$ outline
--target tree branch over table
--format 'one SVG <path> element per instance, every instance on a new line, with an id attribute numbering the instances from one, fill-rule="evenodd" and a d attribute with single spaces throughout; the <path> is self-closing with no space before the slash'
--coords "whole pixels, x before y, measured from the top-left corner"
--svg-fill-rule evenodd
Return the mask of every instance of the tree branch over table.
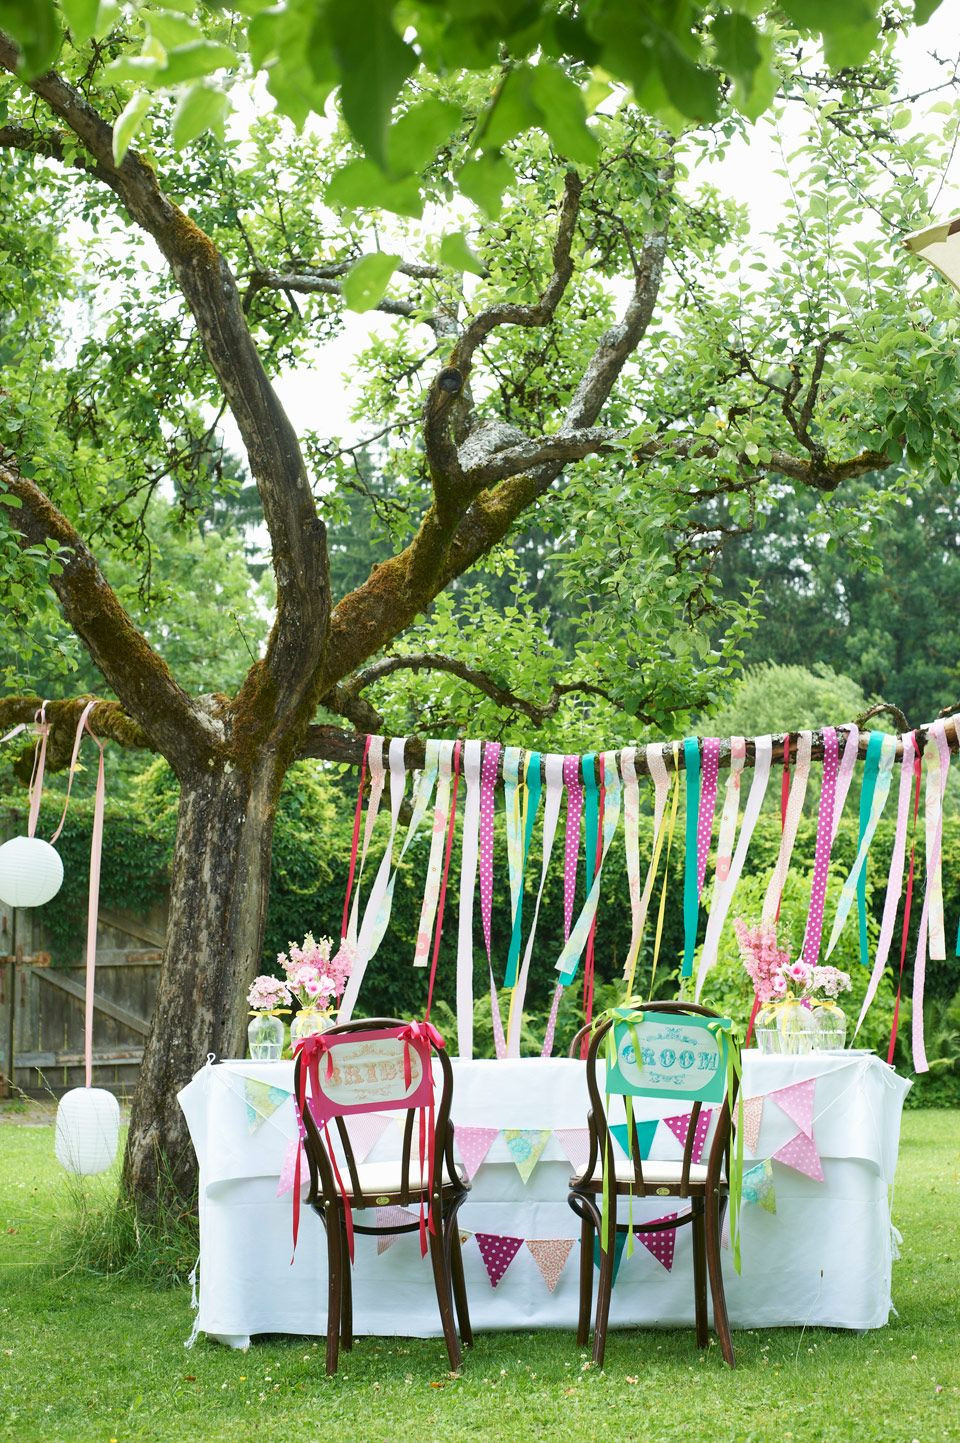
<path id="1" fill-rule="evenodd" d="M 270 534 L 277 587 L 277 613 L 263 666 L 271 681 L 266 689 L 258 667 L 253 669 L 237 700 L 237 713 L 247 720 L 263 712 L 263 698 L 270 692 L 272 718 L 287 712 L 302 717 L 315 700 L 315 679 L 322 659 L 329 609 L 328 566 L 324 526 L 316 511 L 297 437 L 265 372 L 248 327 L 235 280 L 223 256 L 205 232 L 164 194 L 152 168 L 131 149 L 117 166 L 113 156 L 113 129 L 77 90 L 53 71 L 34 79 L 29 87 L 81 142 L 95 164 L 95 174 L 115 192 L 134 221 L 157 241 L 193 314 L 204 347 L 243 438 Z M 15 75 L 19 56 L 9 39 L 0 32 L 0 65 Z"/>

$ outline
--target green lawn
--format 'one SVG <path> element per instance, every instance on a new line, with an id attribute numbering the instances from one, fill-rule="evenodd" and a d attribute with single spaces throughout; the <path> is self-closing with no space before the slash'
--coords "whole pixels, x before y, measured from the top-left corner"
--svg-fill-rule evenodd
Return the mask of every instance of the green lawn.
<path id="1" fill-rule="evenodd" d="M 604 1373 L 594 1373 L 568 1333 L 498 1334 L 481 1337 L 459 1380 L 446 1375 L 440 1341 L 360 1339 L 335 1380 L 325 1379 L 320 1347 L 303 1339 L 279 1339 L 239 1354 L 201 1339 L 190 1353 L 182 1345 L 192 1322 L 186 1288 L 163 1291 L 77 1269 L 65 1258 L 63 1233 L 70 1205 L 66 1181 L 53 1160 L 51 1127 L 0 1125 L 0 1437 L 23 1443 L 106 1443 L 110 1440 L 336 1440 L 341 1443 L 467 1438 L 570 1440 L 876 1440 L 889 1443 L 960 1438 L 960 1114 L 916 1111 L 905 1117 L 894 1217 L 904 1236 L 903 1258 L 894 1268 L 894 1299 L 900 1314 L 887 1329 L 862 1336 L 809 1329 L 737 1333 L 738 1370 L 727 1372 L 716 1348 L 698 1356 L 691 1332 L 613 1332 Z"/>

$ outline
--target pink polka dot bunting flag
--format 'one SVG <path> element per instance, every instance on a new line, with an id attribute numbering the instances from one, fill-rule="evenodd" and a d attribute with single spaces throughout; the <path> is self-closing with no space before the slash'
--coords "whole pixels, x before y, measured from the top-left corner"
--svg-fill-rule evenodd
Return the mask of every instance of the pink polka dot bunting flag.
<path id="1" fill-rule="evenodd" d="M 524 1240 L 517 1237 L 485 1234 L 477 1231 L 474 1236 L 480 1250 L 492 1287 L 496 1288 L 523 1244 Z"/>
<path id="2" fill-rule="evenodd" d="M 676 1239 L 676 1229 L 671 1228 L 656 1232 L 635 1231 L 635 1236 L 648 1250 L 652 1255 L 669 1273 L 673 1268 Z M 661 1222 L 672 1221 L 678 1217 L 678 1213 L 669 1213 L 654 1221 Z"/>
<path id="3" fill-rule="evenodd" d="M 289 1143 L 280 1172 L 276 1196 L 281 1196 L 292 1189 L 294 1184 L 297 1153 L 298 1148 L 302 1145 L 299 1137 L 294 1139 Z M 309 1177 L 305 1154 L 302 1165 L 301 1177 Z"/>
<path id="4" fill-rule="evenodd" d="M 691 1155 L 692 1162 L 696 1164 L 701 1161 L 712 1117 L 712 1109 L 701 1109 L 696 1125 Z M 692 1113 L 663 1118 L 664 1123 L 676 1136 L 682 1147 L 685 1147 Z"/>
<path id="5" fill-rule="evenodd" d="M 503 1129 L 503 1135 L 522 1180 L 527 1184 L 552 1134 L 552 1129 Z"/>
<path id="6" fill-rule="evenodd" d="M 403 1228 L 412 1223 L 418 1223 L 418 1218 L 416 1214 L 398 1206 L 394 1205 L 376 1209 L 376 1224 L 377 1228 L 390 1227 Z M 379 1256 L 389 1249 L 398 1239 L 401 1234 L 397 1232 L 383 1234 L 377 1238 L 377 1252 Z"/>
<path id="7" fill-rule="evenodd" d="M 533 1256 L 551 1294 L 555 1290 L 574 1244 L 574 1239 L 567 1239 L 542 1239 L 538 1240 L 528 1239 L 525 1244 Z"/>
<path id="8" fill-rule="evenodd" d="M 773 1159 L 820 1182 L 825 1180 L 820 1157 L 813 1140 L 809 1138 L 802 1132 L 798 1132 L 795 1137 L 773 1154 Z"/>
<path id="9" fill-rule="evenodd" d="M 589 1128 L 570 1128 L 568 1129 L 556 1129 L 554 1134 L 560 1146 L 575 1170 L 580 1173 L 586 1166 L 589 1156 Z"/>
<path id="10" fill-rule="evenodd" d="M 762 1120 L 764 1100 L 762 1096 L 743 1099 L 743 1118 L 742 1123 L 745 1149 L 755 1155 L 757 1151 Z"/>
<path id="11" fill-rule="evenodd" d="M 456 1147 L 464 1166 L 468 1180 L 472 1180 L 476 1172 L 485 1160 L 491 1146 L 498 1134 L 499 1129 L 493 1128 L 456 1126 L 455 1139 Z"/>
<path id="12" fill-rule="evenodd" d="M 777 1090 L 768 1095 L 777 1105 L 795 1124 L 808 1139 L 813 1140 L 813 1113 L 815 1097 L 816 1078 L 810 1078 Z"/>

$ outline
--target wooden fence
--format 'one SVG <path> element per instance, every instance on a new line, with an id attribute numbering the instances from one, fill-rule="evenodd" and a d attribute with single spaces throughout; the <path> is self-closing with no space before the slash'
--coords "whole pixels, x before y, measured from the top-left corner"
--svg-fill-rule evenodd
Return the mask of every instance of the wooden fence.
<path id="1" fill-rule="evenodd" d="M 41 913 L 0 906 L 0 1096 L 9 1095 L 11 1088 L 31 1096 L 56 1096 L 84 1082 L 84 1028 L 85 966 L 56 966 L 45 944 Z M 93 1084 L 126 1096 L 134 1088 L 153 1009 L 164 942 L 165 911 L 159 906 L 145 919 L 134 914 L 100 911 L 94 1005 Z"/>

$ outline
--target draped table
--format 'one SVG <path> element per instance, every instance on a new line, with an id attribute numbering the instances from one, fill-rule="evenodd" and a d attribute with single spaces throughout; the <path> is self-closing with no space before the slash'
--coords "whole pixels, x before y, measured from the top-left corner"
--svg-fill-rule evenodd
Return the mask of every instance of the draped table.
<path id="1" fill-rule="evenodd" d="M 902 1104 L 910 1084 L 872 1054 L 844 1053 L 772 1058 L 749 1050 L 743 1053 L 743 1096 L 765 1100 L 753 1104 L 752 1149 L 745 1152 L 745 1173 L 798 1138 L 797 1105 L 812 1091 L 812 1134 L 824 1181 L 775 1160 L 766 1170 L 776 1208 L 745 1203 L 742 1213 L 742 1275 L 735 1275 L 729 1250 L 723 1256 L 729 1318 L 733 1327 L 826 1326 L 862 1330 L 885 1326 L 891 1310 L 891 1267 L 896 1251 L 890 1213 Z M 587 1099 L 582 1061 L 559 1058 L 454 1062 L 453 1121 L 473 1147 L 492 1140 L 459 1215 L 461 1229 L 472 1236 L 462 1250 L 474 1329 L 575 1328 L 578 1297 L 579 1222 L 567 1205 L 571 1136 L 586 1123 Z M 260 1333 L 322 1334 L 325 1328 L 326 1238 L 319 1217 L 303 1208 L 297 1254 L 291 1266 L 291 1192 L 278 1195 L 278 1179 L 297 1135 L 291 1062 L 229 1061 L 204 1067 L 179 1095 L 199 1161 L 200 1246 L 198 1330 L 238 1348 Z M 415 1233 L 400 1235 L 380 1253 L 377 1238 L 357 1235 L 354 1275 L 354 1324 L 357 1334 L 436 1336 L 440 1332 L 432 1274 Z M 613 1295 L 610 1325 L 693 1325 L 691 1229 L 680 1228 L 670 1270 L 637 1240 L 632 1256 L 623 1255 Z M 400 1127 L 384 1112 L 382 1130 L 366 1160 L 376 1162 L 400 1157 Z M 652 1157 L 679 1158 L 682 1147 L 668 1125 L 655 1128 Z M 683 1109 L 649 1099 L 635 1099 L 636 1118 L 653 1122 Z M 647 1199 L 633 1203 L 635 1220 L 652 1220 L 678 1204 Z M 544 1143 L 542 1154 L 525 1183 L 518 1166 L 526 1147 Z M 490 1281 L 511 1249 L 513 1255 L 495 1288 Z M 520 1129 L 526 1141 L 503 1136 L 508 1129 Z M 505 1250 L 488 1239 L 509 1239 Z"/>

